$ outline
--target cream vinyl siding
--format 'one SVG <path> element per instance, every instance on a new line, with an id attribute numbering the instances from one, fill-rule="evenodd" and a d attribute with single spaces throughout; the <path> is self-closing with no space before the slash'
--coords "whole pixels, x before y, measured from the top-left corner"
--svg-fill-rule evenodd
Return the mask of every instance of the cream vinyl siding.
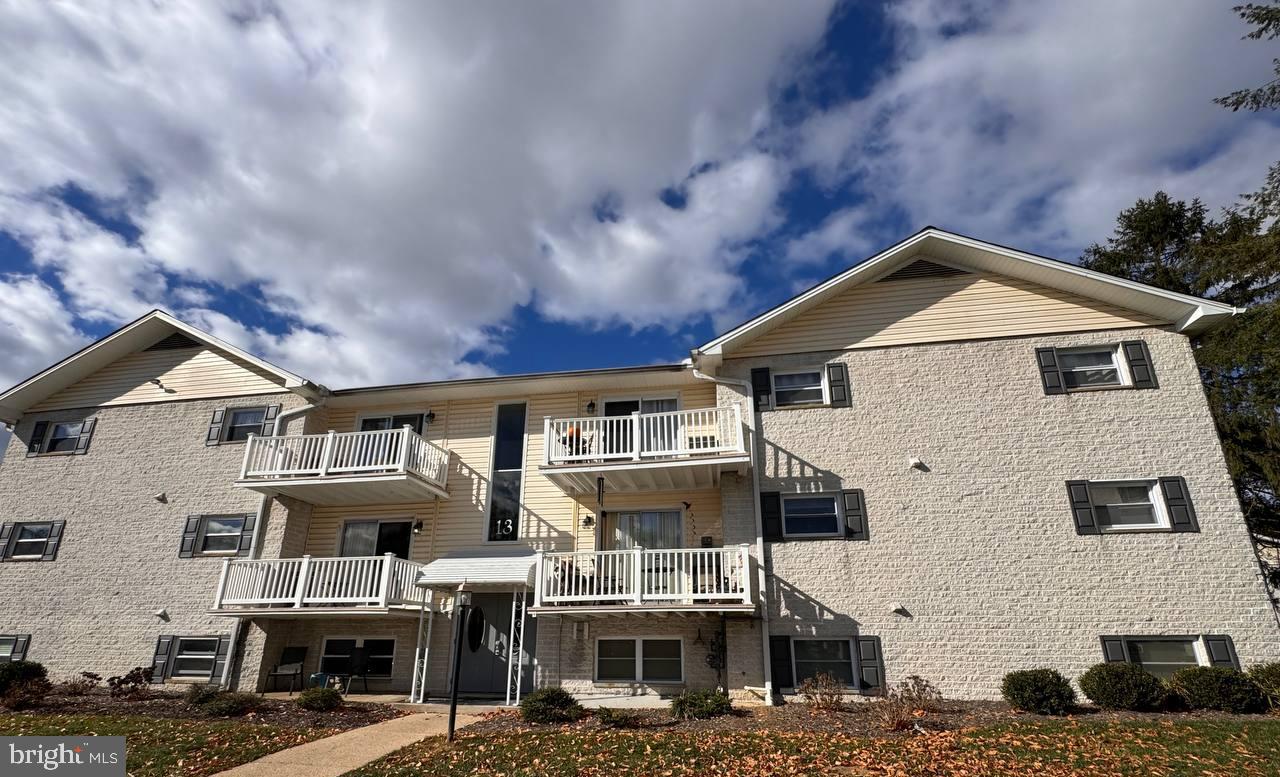
<path id="1" fill-rule="evenodd" d="M 601 396 L 595 392 L 565 393 L 464 401 L 446 401 L 327 409 L 327 426 L 335 431 L 355 431 L 360 416 L 433 411 L 436 419 L 426 428 L 425 437 L 451 451 L 447 489 L 451 498 L 437 502 L 390 505 L 314 507 L 305 552 L 317 556 L 333 556 L 338 550 L 339 526 L 348 518 L 409 516 L 424 521 L 423 532 L 413 538 L 412 552 L 414 561 L 425 562 L 457 550 L 517 545 L 546 550 L 592 549 L 595 529 L 580 529 L 579 512 L 594 514 L 594 494 L 582 498 L 582 506 L 563 493 L 540 473 L 544 453 L 543 416 L 566 417 L 587 415 L 586 404 L 595 400 L 599 412 Z M 521 401 L 527 402 L 525 463 L 522 487 L 521 538 L 518 543 L 486 543 L 488 489 L 496 405 Z M 703 533 L 720 539 L 720 499 L 718 490 L 643 494 L 607 494 L 608 509 L 627 507 L 673 507 L 686 500 L 694 504 L 694 521 L 686 523 L 687 542 L 694 547 Z M 712 407 L 715 403 L 715 385 L 709 383 L 660 389 L 608 392 L 605 397 L 679 395 L 682 408 Z"/>
<path id="2" fill-rule="evenodd" d="M 72 408 L 135 404 L 279 392 L 285 391 L 279 379 L 242 360 L 208 348 L 186 348 L 180 349 L 139 352 L 126 356 L 31 408 L 29 412 Z M 162 387 L 151 383 L 152 379 L 159 379 Z"/>
<path id="3" fill-rule="evenodd" d="M 1065 292 L 1009 277 L 967 273 L 959 276 L 875 282 L 852 288 L 734 351 L 733 357 L 740 357 L 888 346 L 916 343 L 994 338 L 1032 334 L 1112 329 L 1168 323 L 1134 312 Z"/>

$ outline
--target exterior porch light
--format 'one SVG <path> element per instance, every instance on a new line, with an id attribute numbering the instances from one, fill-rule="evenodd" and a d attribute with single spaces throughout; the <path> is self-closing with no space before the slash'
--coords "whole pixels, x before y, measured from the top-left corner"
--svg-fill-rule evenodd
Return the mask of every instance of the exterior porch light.
<path id="1" fill-rule="evenodd" d="M 428 425 L 435 421 L 435 413 L 432 411 L 428 411 L 423 418 L 424 424 Z"/>
<path id="2" fill-rule="evenodd" d="M 586 410 L 588 414 L 595 414 L 597 405 L 595 401 L 591 399 L 586 406 Z"/>
<path id="3" fill-rule="evenodd" d="M 412 525 L 412 530 L 413 534 L 417 535 L 421 533 L 424 527 L 424 523 L 422 520 L 418 520 Z"/>

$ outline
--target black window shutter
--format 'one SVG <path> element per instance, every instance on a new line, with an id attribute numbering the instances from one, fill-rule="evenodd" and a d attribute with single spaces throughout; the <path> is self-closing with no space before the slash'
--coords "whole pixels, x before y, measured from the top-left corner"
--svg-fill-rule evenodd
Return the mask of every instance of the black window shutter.
<path id="1" fill-rule="evenodd" d="M 215 659 L 209 680 L 212 683 L 220 682 L 226 663 L 229 652 L 230 644 L 230 635 L 223 635 L 218 638 L 218 643 L 215 655 Z"/>
<path id="2" fill-rule="evenodd" d="M 858 690 L 864 694 L 877 694 L 883 692 L 884 686 L 884 666 L 880 638 L 876 636 L 859 636 L 856 641 L 857 647 Z"/>
<path id="3" fill-rule="evenodd" d="M 1156 389 L 1158 385 L 1149 350 L 1145 342 L 1140 340 L 1122 342 L 1121 348 L 1128 364 L 1129 371 L 1134 389 Z"/>
<path id="4" fill-rule="evenodd" d="M 1159 482 L 1160 488 L 1170 515 L 1171 532 L 1200 532 L 1194 508 L 1190 498 L 1185 479 L 1181 477 L 1160 477 Z"/>
<path id="5" fill-rule="evenodd" d="M 847 366 L 842 363 L 829 363 L 827 367 L 827 375 L 831 407 L 851 407 L 851 398 Z"/>
<path id="6" fill-rule="evenodd" d="M 1105 661 L 1109 663 L 1117 663 L 1126 662 L 1127 658 L 1123 638 L 1116 636 L 1102 636 L 1100 639 L 1103 651 Z"/>
<path id="7" fill-rule="evenodd" d="M 30 457 L 38 455 L 41 451 L 48 428 L 50 422 L 44 421 L 39 421 L 34 426 L 29 440 L 26 456 Z"/>
<path id="8" fill-rule="evenodd" d="M 237 554 L 237 556 L 248 556 L 252 548 L 254 533 L 255 529 L 256 515 L 252 513 L 245 513 Z"/>
<path id="9" fill-rule="evenodd" d="M 11 556 L 11 541 L 15 527 L 15 523 L 5 523 L 0 526 L 0 560 L 7 559 Z"/>
<path id="10" fill-rule="evenodd" d="M 751 382 L 756 410 L 768 410 L 771 404 L 770 400 L 772 389 L 770 369 L 766 368 L 752 368 L 751 373 Z"/>
<path id="11" fill-rule="evenodd" d="M 28 651 L 30 639 L 30 635 L 15 635 L 16 637 L 10 660 L 14 662 L 26 660 L 26 655 Z"/>
<path id="12" fill-rule="evenodd" d="M 792 669 L 791 637 L 787 636 L 770 636 L 769 640 L 770 648 L 770 661 L 773 689 L 794 688 L 795 684 Z"/>
<path id="13" fill-rule="evenodd" d="M 52 561 L 56 559 L 59 545 L 62 538 L 65 525 L 65 521 L 52 521 L 50 532 L 45 545 L 45 549 L 41 559 L 43 561 Z"/>
<path id="14" fill-rule="evenodd" d="M 280 412 L 282 406 L 279 404 L 269 406 L 265 409 L 264 418 L 260 432 L 260 436 L 272 436 L 274 431 L 275 421 Z"/>
<path id="15" fill-rule="evenodd" d="M 201 515 L 189 515 L 186 519 L 184 530 L 181 540 L 179 558 L 193 558 L 195 551 L 195 544 L 198 536 L 201 519 Z"/>
<path id="16" fill-rule="evenodd" d="M 1082 480 L 1066 481 L 1070 504 L 1077 534 L 1083 535 L 1100 534 L 1088 490 L 1088 481 Z"/>
<path id="17" fill-rule="evenodd" d="M 172 635 L 160 635 L 157 640 L 152 667 L 153 673 L 151 683 L 163 683 L 169 670 L 172 652 L 176 644 L 176 637 Z"/>
<path id="18" fill-rule="evenodd" d="M 869 535 L 866 518 L 864 494 L 862 489 L 853 489 L 842 492 L 845 527 L 845 538 L 849 540 L 869 541 Z"/>
<path id="19" fill-rule="evenodd" d="M 206 446 L 218 445 L 221 441 L 224 418 L 226 413 L 226 409 L 218 409 L 213 412 L 209 426 L 205 442 Z"/>
<path id="20" fill-rule="evenodd" d="M 1224 667 L 1236 669 L 1240 668 L 1238 658 L 1231 637 L 1224 635 L 1204 635 L 1203 640 L 1211 665 L 1217 667 Z"/>
<path id="21" fill-rule="evenodd" d="M 73 453 L 82 455 L 87 453 L 92 435 L 96 424 L 96 419 L 88 419 L 83 422 L 81 431 Z"/>
<path id="22" fill-rule="evenodd" d="M 1041 375 L 1045 395 L 1063 394 L 1067 392 L 1060 372 L 1056 355 L 1056 350 L 1052 348 L 1036 348 L 1036 356 Z"/>
<path id="23" fill-rule="evenodd" d="M 780 492 L 762 492 L 760 495 L 762 520 L 764 537 L 765 541 L 783 541 L 783 536 L 782 506 Z"/>

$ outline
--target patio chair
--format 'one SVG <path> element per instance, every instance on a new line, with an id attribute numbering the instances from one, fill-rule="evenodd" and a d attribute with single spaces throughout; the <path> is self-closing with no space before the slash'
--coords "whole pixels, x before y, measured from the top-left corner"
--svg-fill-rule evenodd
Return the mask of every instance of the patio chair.
<path id="1" fill-rule="evenodd" d="M 349 659 L 349 674 L 347 678 L 345 693 L 349 694 L 357 676 L 363 681 L 365 694 L 369 692 L 367 677 L 369 653 L 366 647 L 357 647 L 352 649 Z"/>
<path id="2" fill-rule="evenodd" d="M 268 683 L 276 678 L 288 676 L 290 680 L 289 695 L 294 691 L 295 683 L 301 687 L 303 683 L 303 668 L 308 648 L 304 647 L 287 647 L 282 651 L 280 661 L 267 673 Z"/>

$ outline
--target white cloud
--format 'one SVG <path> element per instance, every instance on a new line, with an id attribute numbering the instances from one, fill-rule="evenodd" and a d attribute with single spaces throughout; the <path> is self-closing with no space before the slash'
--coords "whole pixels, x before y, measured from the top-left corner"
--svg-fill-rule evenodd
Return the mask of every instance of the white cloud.
<path id="1" fill-rule="evenodd" d="M 1269 70 L 1270 48 L 1239 40 L 1245 29 L 1227 6 L 1190 0 L 1132 3 L 1092 0 L 1070 3 L 953 2 L 915 0 L 890 5 L 898 45 L 896 66 L 866 97 L 809 118 L 796 145 L 798 164 L 810 166 L 827 187 L 847 185 L 876 197 L 879 217 L 895 210 L 904 215 L 910 231 L 930 223 L 982 237 L 1073 258 L 1082 246 L 1109 236 L 1119 210 L 1163 187 L 1179 198 L 1201 196 L 1214 205 L 1228 205 L 1239 193 L 1256 188 L 1280 147 L 1280 128 L 1261 117 L 1231 113 L 1212 104 L 1212 98 L 1256 81 Z M 904 235 L 877 235 L 878 243 Z M 865 241 L 865 233 L 853 232 L 852 240 Z"/>
<path id="2" fill-rule="evenodd" d="M 70 312 L 65 308 L 54 290 L 34 275 L 0 275 L 0 355 L 0 384 L 10 386 L 44 369 L 86 344 L 87 339 L 75 330 Z"/>
<path id="3" fill-rule="evenodd" d="M 486 3 L 291 4 L 191 2 L 125 6 L 24 5 L 8 10 L 0 42 L 0 195 L 11 203 L 0 223 L 35 248 L 41 266 L 56 273 L 78 315 L 113 321 L 130 319 L 140 307 L 162 305 L 226 332 L 297 372 L 337 385 L 474 374 L 487 368 L 463 360 L 466 353 L 500 350 L 499 333 L 516 305 L 531 304 L 556 319 L 591 325 L 673 324 L 721 311 L 743 292 L 735 271 L 742 246 L 775 226 L 774 204 L 787 171 L 754 148 L 759 132 L 769 125 L 771 91 L 821 38 L 830 3 Z M 215 312 L 192 283 L 257 292 L 290 326 L 284 333 L 244 328 Z M 69 182 L 112 202 L 142 230 L 135 246 L 99 230 L 45 194 Z M 673 211 L 657 195 L 707 164 L 712 168 L 689 181 L 689 206 Z M 619 222 L 592 219 L 592 206 L 606 197 L 621 205 Z"/>
<path id="4" fill-rule="evenodd" d="M 847 261 L 862 257 L 872 245 L 869 235 L 872 210 L 864 206 L 855 206 L 837 211 L 828 216 L 817 228 L 789 242 L 786 248 L 786 256 L 790 261 L 800 265 L 824 263 L 834 255 Z"/>

